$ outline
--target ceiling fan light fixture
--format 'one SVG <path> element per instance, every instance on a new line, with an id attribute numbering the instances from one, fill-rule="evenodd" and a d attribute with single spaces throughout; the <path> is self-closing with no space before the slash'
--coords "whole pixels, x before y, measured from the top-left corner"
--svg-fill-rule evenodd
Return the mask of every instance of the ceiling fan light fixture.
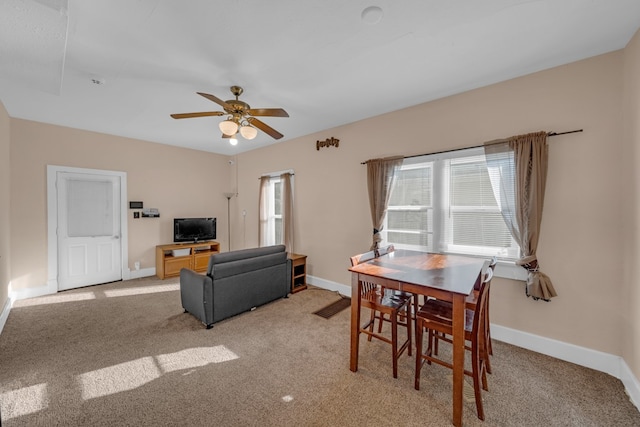
<path id="1" fill-rule="evenodd" d="M 220 121 L 219 127 L 223 134 L 228 135 L 234 135 L 237 133 L 238 129 L 238 124 L 235 122 L 229 119 L 226 120 L 221 122 Z"/>
<path id="2" fill-rule="evenodd" d="M 234 136 L 230 138 L 229 141 L 232 146 L 236 146 L 238 143 L 238 139 Z"/>
<path id="3" fill-rule="evenodd" d="M 254 139 L 257 135 L 257 129 L 253 127 L 248 125 L 243 125 L 245 126 L 240 127 L 240 133 L 245 139 L 250 140 Z"/>

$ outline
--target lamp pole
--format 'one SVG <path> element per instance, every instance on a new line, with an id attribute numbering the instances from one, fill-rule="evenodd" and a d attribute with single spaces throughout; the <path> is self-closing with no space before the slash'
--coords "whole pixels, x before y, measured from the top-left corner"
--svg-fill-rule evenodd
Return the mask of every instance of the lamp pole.
<path id="1" fill-rule="evenodd" d="M 230 231 L 231 227 L 230 220 L 230 199 L 233 197 L 234 193 L 224 193 L 224 195 L 227 199 L 227 210 L 228 230 L 228 251 L 232 250 L 231 249 L 231 235 Z"/>

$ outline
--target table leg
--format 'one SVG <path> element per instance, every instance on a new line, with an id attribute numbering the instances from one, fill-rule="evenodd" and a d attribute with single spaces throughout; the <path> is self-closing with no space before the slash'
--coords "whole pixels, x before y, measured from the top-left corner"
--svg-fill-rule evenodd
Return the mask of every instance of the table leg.
<path id="1" fill-rule="evenodd" d="M 352 273 L 351 300 L 351 332 L 350 355 L 350 370 L 356 373 L 358 366 L 359 342 L 360 310 L 361 303 L 360 299 L 361 289 L 361 283 L 357 273 Z"/>
<path id="2" fill-rule="evenodd" d="M 465 296 L 460 294 L 453 294 L 453 320 L 453 331 L 453 402 L 453 426 L 462 426 L 464 365 L 465 353 L 464 343 L 465 345 Z"/>

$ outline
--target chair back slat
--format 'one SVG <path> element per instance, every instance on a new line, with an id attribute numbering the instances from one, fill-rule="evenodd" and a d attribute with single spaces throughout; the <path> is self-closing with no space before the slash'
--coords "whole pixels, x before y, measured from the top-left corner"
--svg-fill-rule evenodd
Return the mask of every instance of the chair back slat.
<path id="1" fill-rule="evenodd" d="M 378 248 L 377 251 L 377 257 L 389 254 L 390 253 L 394 252 L 394 247 L 393 245 L 389 245 L 387 246 L 382 248 Z"/>
<path id="2" fill-rule="evenodd" d="M 353 256 L 350 258 L 352 267 L 360 264 L 390 253 L 394 251 L 394 245 L 388 245 L 388 246 Z"/>
<path id="3" fill-rule="evenodd" d="M 370 251 L 357 255 L 351 257 L 351 265 L 354 266 L 371 260 L 377 257 L 374 251 Z"/>
<path id="4" fill-rule="evenodd" d="M 479 291 L 479 295 L 475 310 L 473 322 L 473 330 L 477 335 L 478 342 L 483 342 L 484 332 L 483 323 L 484 325 L 484 317 L 488 308 L 487 300 L 488 300 L 490 285 L 494 274 L 492 269 L 487 269 Z"/>

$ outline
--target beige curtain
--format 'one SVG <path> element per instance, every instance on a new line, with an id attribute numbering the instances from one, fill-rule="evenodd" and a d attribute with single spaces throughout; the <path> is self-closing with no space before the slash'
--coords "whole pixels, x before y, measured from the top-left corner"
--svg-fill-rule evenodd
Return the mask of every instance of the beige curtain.
<path id="1" fill-rule="evenodd" d="M 262 176 L 260 179 L 259 204 L 259 246 L 261 247 L 270 245 L 268 240 L 270 235 L 268 228 L 269 224 L 268 218 L 269 214 L 269 195 L 268 191 L 270 176 Z"/>
<path id="2" fill-rule="evenodd" d="M 380 159 L 374 159 L 366 161 L 367 167 L 367 181 L 370 207 L 373 226 L 373 242 L 370 250 L 377 250 L 382 239 L 381 233 L 390 195 L 396 172 L 402 164 L 403 160 L 403 156 L 397 156 Z"/>
<path id="3" fill-rule="evenodd" d="M 538 132 L 525 135 L 515 136 L 500 143 L 486 143 L 485 150 L 487 165 L 493 188 L 503 216 L 514 238 L 520 247 L 523 258 L 516 262 L 528 270 L 526 290 L 527 296 L 548 301 L 557 294 L 549 277 L 541 271 L 536 257 L 544 200 L 548 159 L 547 132 Z"/>
<path id="4" fill-rule="evenodd" d="M 293 244 L 294 229 L 293 226 L 293 196 L 291 180 L 291 173 L 285 173 L 280 176 L 282 184 L 282 221 L 283 243 L 286 247 L 286 251 L 290 253 L 294 253 Z"/>

